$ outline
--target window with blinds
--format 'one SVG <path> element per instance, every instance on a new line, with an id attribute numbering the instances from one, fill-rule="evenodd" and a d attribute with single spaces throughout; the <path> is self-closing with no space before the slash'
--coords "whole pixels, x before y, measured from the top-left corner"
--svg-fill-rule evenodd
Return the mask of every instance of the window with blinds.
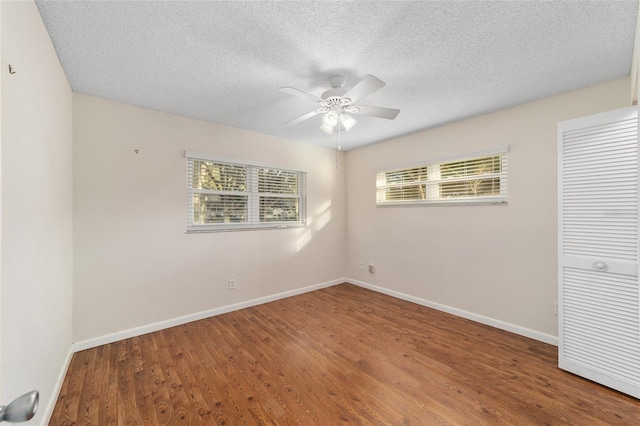
<path id="1" fill-rule="evenodd" d="M 292 222 L 298 222 L 300 209 L 300 181 L 299 172 L 265 168 L 259 168 L 258 173 L 259 218 L 261 222 L 277 222 L 281 221 Z"/>
<path id="2" fill-rule="evenodd" d="M 295 226 L 304 226 L 306 221 L 306 174 L 302 172 L 252 164 L 242 164 L 208 158 L 199 158 L 196 154 L 187 152 L 188 168 L 188 193 L 187 232 L 194 232 L 228 230 L 279 228 Z"/>
<path id="3" fill-rule="evenodd" d="M 507 147 L 494 150 L 431 162 L 424 165 L 380 172 L 376 175 L 377 201 L 378 206 L 392 205 L 441 204 L 507 204 Z"/>

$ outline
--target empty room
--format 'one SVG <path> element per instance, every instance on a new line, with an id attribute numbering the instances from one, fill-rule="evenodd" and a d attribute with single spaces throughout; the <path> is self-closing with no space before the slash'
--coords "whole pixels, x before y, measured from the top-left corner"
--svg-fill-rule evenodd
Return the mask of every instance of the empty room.
<path id="1" fill-rule="evenodd" d="M 639 1 L 4 1 L 0 1 L 1 92 L 0 127 L 0 422 L 53 425 L 640 425 L 639 161 L 637 104 L 640 46 Z"/>

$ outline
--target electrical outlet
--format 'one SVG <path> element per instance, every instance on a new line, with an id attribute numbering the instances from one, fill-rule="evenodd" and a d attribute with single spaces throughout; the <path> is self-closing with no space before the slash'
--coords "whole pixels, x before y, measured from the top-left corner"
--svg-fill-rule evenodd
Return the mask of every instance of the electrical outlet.
<path id="1" fill-rule="evenodd" d="M 374 264 L 369 264 L 368 268 L 369 272 L 369 273 L 374 274 L 375 272 L 375 268 Z"/>
<path id="2" fill-rule="evenodd" d="M 230 279 L 228 285 L 229 290 L 234 290 L 236 287 L 236 280 L 234 279 Z"/>
<path id="3" fill-rule="evenodd" d="M 364 269 L 364 262 L 360 262 L 359 264 L 359 268 L 362 272 Z"/>

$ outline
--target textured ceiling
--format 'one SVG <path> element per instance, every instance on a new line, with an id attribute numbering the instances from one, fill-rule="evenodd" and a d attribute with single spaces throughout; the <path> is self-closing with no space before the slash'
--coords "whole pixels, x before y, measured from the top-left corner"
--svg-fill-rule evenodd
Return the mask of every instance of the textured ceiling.
<path id="1" fill-rule="evenodd" d="M 369 73 L 385 81 L 388 85 L 365 99 L 363 104 L 402 109 L 395 121 L 357 116 L 359 122 L 350 132 L 341 134 L 339 143 L 347 150 L 473 116 L 611 80 L 630 74 L 638 1 L 628 1 L 514 1 L 386 2 L 299 1 L 257 2 L 99 1 L 36 1 L 73 91 L 303 142 L 333 147 L 335 138 L 320 131 L 321 119 L 318 115 L 290 129 L 280 125 L 315 108 L 315 103 L 276 90 L 288 85 L 318 95 L 330 88 L 325 79 L 334 74 L 346 75 L 348 88 Z"/>

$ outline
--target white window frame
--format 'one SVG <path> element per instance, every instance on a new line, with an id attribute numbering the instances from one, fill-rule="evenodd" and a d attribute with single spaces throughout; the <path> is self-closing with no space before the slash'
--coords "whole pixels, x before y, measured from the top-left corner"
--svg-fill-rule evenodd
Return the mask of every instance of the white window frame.
<path id="1" fill-rule="evenodd" d="M 306 226 L 306 196 L 306 171 L 288 166 L 266 163 L 254 162 L 226 157 L 215 156 L 207 154 L 189 151 L 185 151 L 184 155 L 187 160 L 187 233 L 252 230 L 261 229 L 274 229 L 297 228 Z M 248 216 L 247 221 L 231 223 L 216 223 L 198 224 L 193 222 L 194 214 L 194 195 L 199 193 L 203 194 L 210 193 L 221 193 L 235 195 L 246 195 L 248 199 Z M 193 188 L 191 186 L 193 179 L 192 173 L 194 160 L 198 160 L 247 167 L 246 191 L 217 191 Z M 260 222 L 260 197 L 271 197 L 294 198 L 298 199 L 298 206 L 299 216 L 297 221 L 278 221 Z M 258 191 L 258 178 L 260 169 L 273 169 L 296 173 L 298 178 L 298 194 L 262 193 Z"/>
<path id="2" fill-rule="evenodd" d="M 417 163 L 408 166 L 391 168 L 381 170 L 376 173 L 376 205 L 380 207 L 403 206 L 432 206 L 455 205 L 501 205 L 508 204 L 508 145 L 497 148 Z M 439 187 L 440 183 L 469 180 L 468 177 L 451 179 L 440 179 L 440 166 L 443 164 L 464 161 L 470 161 L 497 155 L 501 155 L 501 171 L 497 173 L 492 173 L 480 175 L 483 179 L 500 178 L 500 194 L 488 196 L 441 198 Z M 427 179 L 419 182 L 406 182 L 401 185 L 415 185 L 422 184 L 426 186 L 426 199 L 398 200 L 385 200 L 385 190 L 391 187 L 400 186 L 395 184 L 387 184 L 385 173 L 402 171 L 427 166 Z"/>

